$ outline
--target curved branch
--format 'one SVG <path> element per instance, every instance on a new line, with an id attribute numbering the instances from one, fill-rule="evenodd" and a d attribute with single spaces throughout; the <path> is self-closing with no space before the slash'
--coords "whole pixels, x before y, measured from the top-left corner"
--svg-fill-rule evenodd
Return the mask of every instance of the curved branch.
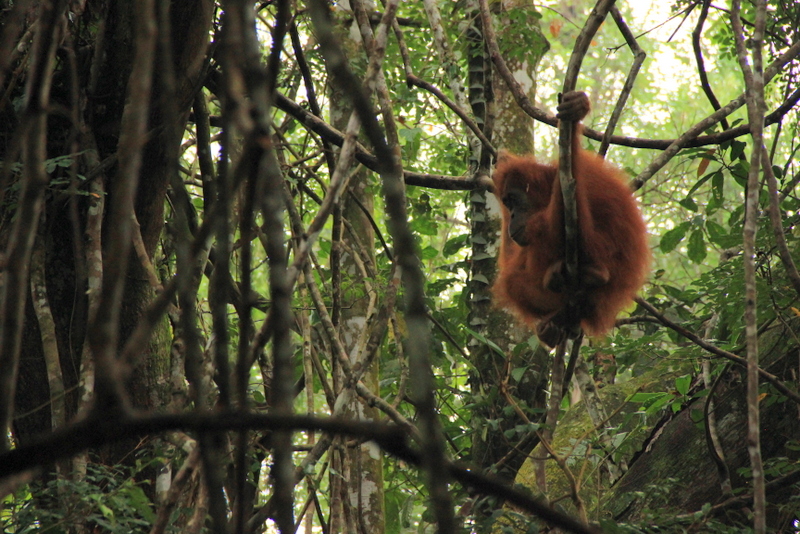
<path id="1" fill-rule="evenodd" d="M 719 144 L 749 134 L 751 130 L 749 123 L 716 133 L 692 137 L 683 142 L 682 148 L 696 147 Z M 664 150 L 683 138 L 669 139 L 649 139 L 614 135 L 610 137 L 610 143 L 616 145 L 637 148 Z M 779 122 L 800 100 L 800 88 L 794 92 L 772 112 L 765 116 L 764 126 L 768 126 Z M 592 129 L 584 128 L 584 136 L 594 140 L 602 140 L 602 133 Z M 733 101 L 738 103 L 737 107 L 721 116 L 725 116 L 733 112 L 744 104 L 744 95 L 740 95 L 740 97 Z M 800 46 L 796 52 L 800 53 Z M 554 124 L 556 120 L 553 116 Z M 713 121 L 712 125 L 718 121 Z"/>
<path id="2" fill-rule="evenodd" d="M 450 99 L 440 90 L 432 84 L 420 78 L 413 74 L 407 74 L 406 78 L 409 83 L 426 90 L 430 92 L 440 100 L 458 116 L 475 136 L 480 140 L 483 145 L 491 154 L 495 159 L 497 156 L 497 151 L 481 130 L 475 121 L 470 118 L 466 112 Z"/>
<path id="3" fill-rule="evenodd" d="M 718 110 L 692 127 L 677 139 L 644 170 L 634 181 L 633 188 L 638 189 L 659 170 L 691 140 L 698 136 L 701 132 L 712 126 L 746 103 L 746 93 L 743 93 L 723 107 Z M 763 71 L 761 80 L 765 86 L 778 72 L 781 67 L 800 52 L 800 41 L 798 41 L 790 49 Z M 748 126 L 748 132 L 752 129 L 760 133 L 766 123 L 763 114 L 759 117 L 760 124 L 755 125 L 755 128 Z"/>
<path id="4" fill-rule="evenodd" d="M 671 329 L 713 355 L 724 358 L 735 363 L 743 368 L 747 368 L 747 359 L 720 348 L 706 341 L 695 334 L 673 322 L 667 318 L 641 297 L 637 297 L 635 300 L 638 304 L 665 326 Z M 759 367 L 758 372 L 761 377 L 772 385 L 780 392 L 796 403 L 800 404 L 800 395 L 790 389 L 779 379 L 774 375 Z"/>
<path id="5" fill-rule="evenodd" d="M 703 0 L 703 4 L 701 10 L 696 26 L 692 33 L 692 43 L 699 76 L 702 88 L 714 110 L 719 110 L 721 106 L 710 85 L 705 67 L 702 49 L 700 39 L 702 34 L 702 30 L 707 17 L 710 5 L 710 0 Z M 726 131 L 729 128 L 728 122 L 725 118 L 720 121 Z"/>
<path id="6" fill-rule="evenodd" d="M 277 92 L 275 105 L 326 141 L 338 146 L 344 142 L 344 134 L 305 109 L 299 104 Z M 487 177 L 482 177 L 478 180 L 453 176 L 420 173 L 404 170 L 404 180 L 407 185 L 443 190 L 472 190 L 482 188 L 491 189 L 491 180 Z M 684 142 L 683 147 L 693 147 L 717 144 L 745 135 L 749 134 L 749 125 L 743 125 L 715 134 L 694 137 L 692 140 Z M 639 148 L 662 150 L 670 146 L 676 139 L 663 140 L 628 137 L 615 135 L 610 137 L 610 142 L 615 145 Z M 765 118 L 765 126 L 776 123 L 800 101 L 800 88 L 783 103 Z M 357 160 L 373 171 L 377 171 L 379 167 L 377 158 L 362 145 L 357 144 L 355 156 Z M 540 122 L 553 126 L 557 124 L 556 117 L 538 109 Z M 584 136 L 594 140 L 602 140 L 603 133 L 584 127 Z"/>
<path id="7" fill-rule="evenodd" d="M 792 257 L 787 243 L 783 228 L 780 207 L 780 200 L 777 188 L 777 181 L 772 168 L 772 163 L 766 147 L 762 147 L 762 162 L 763 170 L 766 180 L 769 193 L 769 214 L 773 232 L 780 257 L 789 278 L 797 294 L 800 295 L 800 275 Z"/>
<path id="8" fill-rule="evenodd" d="M 559 124 L 558 148 L 559 152 L 558 173 L 564 205 L 564 246 L 568 288 L 573 289 L 568 292 L 572 301 L 577 287 L 579 236 L 578 216 L 576 206 L 576 184 L 573 174 L 573 150 L 578 148 L 577 141 L 575 148 L 572 141 L 576 128 L 576 121 L 561 120 Z M 566 73 L 563 88 L 564 95 L 575 90 L 580 67 L 595 34 L 605 19 L 615 0 L 598 0 L 587 21 L 576 40 Z"/>
<path id="9" fill-rule="evenodd" d="M 261 429 L 275 431 L 319 431 L 350 436 L 358 439 L 374 441 L 385 451 L 414 466 L 422 465 L 421 453 L 409 447 L 407 432 L 399 426 L 373 422 L 365 422 L 346 419 L 235 412 L 209 413 L 156 414 L 133 417 L 111 417 L 107 414 L 86 419 L 58 430 L 44 437 L 0 455 L 0 479 L 72 456 L 86 449 L 114 443 L 131 437 L 177 430 L 195 433 L 207 433 Z M 581 534 L 597 534 L 599 531 L 549 507 L 544 503 L 512 488 L 495 477 L 446 461 L 444 467 L 455 480 L 481 494 L 496 496 L 562 529 Z"/>
<path id="10" fill-rule="evenodd" d="M 726 112 L 714 114 L 698 124 L 704 124 L 709 121 L 707 126 L 694 128 L 678 139 L 668 140 L 655 140 L 617 136 L 610 137 L 610 143 L 624 146 L 662 150 L 670 148 L 677 143 L 681 144 L 679 148 L 701 146 L 708 144 L 716 144 L 749 133 L 749 124 L 710 136 L 698 136 L 707 127 L 715 124 L 744 104 L 744 93 L 725 106 Z M 496 39 L 496 35 L 490 25 L 486 25 L 485 37 L 491 58 L 497 70 L 508 86 L 518 105 L 530 116 L 536 120 L 555 127 L 558 121 L 555 116 L 534 106 L 512 74 L 501 54 Z M 780 70 L 800 53 L 800 40 L 795 42 L 778 58 L 764 70 L 765 83 L 772 79 Z M 583 133 L 591 139 L 602 140 L 602 133 L 586 128 Z M 786 111 L 768 115 L 765 121 L 767 125 L 776 122 Z M 481 0 L 481 10 L 485 21 L 488 16 L 488 6 L 484 6 L 486 0 Z M 797 100 L 793 100 L 789 108 L 796 104 Z"/>
<path id="11" fill-rule="evenodd" d="M 341 146 L 344 141 L 344 134 L 306 110 L 299 104 L 277 92 L 275 104 L 280 109 L 289 114 L 308 129 L 334 145 Z M 465 178 L 443 175 L 426 174 L 404 171 L 405 184 L 447 190 L 471 190 L 480 187 L 488 187 L 491 181 L 478 182 Z M 368 151 L 364 146 L 359 143 L 356 146 L 355 159 L 377 173 L 380 168 L 379 159 Z"/>
<path id="12" fill-rule="evenodd" d="M 639 45 L 635 37 L 625 22 L 617 7 L 613 5 L 610 12 L 617 26 L 624 38 L 634 57 L 634 60 L 632 64 L 605 130 L 597 153 L 602 157 L 606 156 L 609 147 L 611 138 L 633 87 L 636 78 L 646 58 L 647 54 Z"/>

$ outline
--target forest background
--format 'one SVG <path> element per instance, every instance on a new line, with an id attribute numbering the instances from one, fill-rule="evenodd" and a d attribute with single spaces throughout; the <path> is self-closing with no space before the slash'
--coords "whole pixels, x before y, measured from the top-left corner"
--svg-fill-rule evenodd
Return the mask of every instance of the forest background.
<path id="1" fill-rule="evenodd" d="M 397 2 L 150 0 L 7 0 L 0 2 L 0 269 L 0 412 L 5 438 L 0 445 L 0 519 L 6 532 L 536 532 L 554 527 L 573 532 L 797 532 L 800 519 L 798 276 L 798 90 L 800 3 L 777 0 L 725 4 L 680 0 L 652 11 L 643 2 Z M 578 339 L 563 351 L 548 351 L 490 300 L 499 240 L 499 208 L 487 185 L 498 150 L 556 158 L 555 95 L 571 84 L 591 94 L 585 144 L 628 173 L 651 232 L 653 270 L 640 298 L 606 339 Z"/>

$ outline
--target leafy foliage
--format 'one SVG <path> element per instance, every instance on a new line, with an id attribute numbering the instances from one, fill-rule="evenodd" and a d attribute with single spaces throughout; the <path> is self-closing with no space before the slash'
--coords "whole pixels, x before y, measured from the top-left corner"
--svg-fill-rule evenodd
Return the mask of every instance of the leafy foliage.
<path id="1" fill-rule="evenodd" d="M 166 71 L 157 72 L 145 146 L 123 146 L 123 112 L 136 98 L 123 91 L 131 67 L 119 40 L 138 31 L 134 25 L 109 35 L 116 45 L 99 51 L 101 26 L 124 15 L 89 3 L 83 12 L 70 13 L 57 55 L 45 157 L 35 161 L 48 176 L 30 238 L 44 251 L 48 304 L 54 311 L 55 355 L 46 354 L 47 322 L 31 310 L 27 277 L 18 309 L 26 311 L 14 436 L 16 448 L 53 429 L 49 414 L 57 399 L 52 369 L 62 366 L 70 415 L 85 413 L 85 347 L 94 350 L 95 323 L 121 314 L 113 328 L 121 350 L 143 324 L 151 328 L 150 347 L 135 350 L 138 368 L 124 368 L 132 403 L 141 409 L 200 415 L 234 408 L 271 413 L 279 380 L 291 381 L 295 413 L 398 423 L 416 438 L 422 419 L 412 369 L 419 357 L 403 345 L 416 333 L 403 311 L 408 288 L 390 227 L 382 177 L 367 168 L 375 146 L 361 136 L 358 162 L 336 175 L 338 133 L 346 127 L 353 87 L 343 89 L 304 3 L 293 12 L 275 87 L 292 105 L 255 102 L 264 73 L 237 64 L 254 55 L 243 48 L 228 52 L 223 19 L 234 7 L 224 1 L 202 35 L 215 39 L 186 106 L 171 110 Z M 545 485 L 528 477 L 534 459 L 546 457 L 547 498 L 558 512 L 596 522 L 607 532 L 739 532 L 752 523 L 744 512 L 713 508 L 724 496 L 715 474 L 692 480 L 667 454 L 654 454 L 666 435 L 689 448 L 710 424 L 703 410 L 707 399 L 716 402 L 724 435 L 739 406 L 743 372 L 684 338 L 679 327 L 739 356 L 745 347 L 743 259 L 744 201 L 753 141 L 737 132 L 719 142 L 686 148 L 637 192 L 651 231 L 655 268 L 643 296 L 665 321 L 636 306 L 608 338 L 585 341 L 578 370 L 590 388 L 570 387 L 551 427 L 544 420 L 551 360 L 527 331 L 508 341 L 513 321 L 489 306 L 491 276 L 475 266 L 494 264 L 498 229 L 492 196 L 476 187 L 469 134 L 455 113 L 433 94 L 406 80 L 410 72 L 456 99 L 454 86 L 464 87 L 476 108 L 489 104 L 501 80 L 477 77 L 473 53 L 487 66 L 485 43 L 469 43 L 480 20 L 472 2 L 438 3 L 450 56 L 440 54 L 422 2 L 400 2 L 398 34 L 389 39 L 380 79 L 389 96 L 379 126 L 397 125 L 397 147 L 404 171 L 423 185 L 405 187 L 407 219 L 423 273 L 436 409 L 447 457 L 503 479 L 529 498 Z M 294 517 L 316 528 L 367 531 L 373 513 L 389 533 L 433 532 L 439 517 L 428 474 L 403 460 L 384 457 L 365 439 L 339 436 L 319 453 L 327 434 L 295 431 L 288 455 L 304 471 L 294 491 Z M 132 458 L 130 442 L 113 451 L 114 468 L 92 460 L 84 477 L 71 472 L 71 463 L 5 497 L 1 521 L 5 532 L 138 532 L 149 530 L 163 505 L 153 502 L 153 469 L 163 458 L 154 448 Z M 676 23 L 670 43 L 643 24 L 639 4 L 620 2 L 619 8 L 650 58 L 637 81 L 615 133 L 639 139 L 612 146 L 608 159 L 635 177 L 661 152 L 624 146 L 644 139 L 674 139 L 713 110 L 698 86 L 690 33 Z M 279 433 L 255 427 L 247 432 L 199 432 L 206 478 L 194 477 L 186 488 L 186 501 L 210 509 L 217 530 L 242 510 L 263 529 L 274 490 Z M 542 10 L 529 6 L 493 14 L 502 56 L 514 66 L 542 59 L 535 85 L 538 106 L 551 110 L 584 16 L 581 6 L 548 4 Z M 768 216 L 770 195 L 762 188 L 756 242 L 758 310 L 764 365 L 789 387 L 796 381 L 798 296 Z M 14 243 L 28 174 L 21 153 L 29 48 L 20 44 L 2 88 L 0 131 L 3 187 L 0 244 Z M 143 249 L 121 260 L 107 251 L 116 238 L 113 208 L 101 215 L 105 254 L 86 254 L 92 206 L 91 182 L 108 186 L 110 203 L 121 197 L 122 149 L 145 154 L 135 207 Z M 593 95 L 592 129 L 604 129 L 632 60 L 621 33 L 609 19 L 596 37 L 582 67 L 579 85 Z M 800 262 L 798 116 L 794 105 L 769 132 L 769 153 L 778 189 L 781 222 L 794 263 Z M 449 483 L 462 532 L 539 532 L 544 525 L 520 508 L 504 507 L 483 489 Z M 784 393 L 762 383 L 761 412 L 781 432 L 763 433 L 768 481 L 799 472 L 796 406 Z M 734 45 L 734 35 L 725 12 L 714 9 L 701 33 L 710 84 L 723 104 L 744 92 Z M 773 60 L 797 40 L 799 7 L 793 3 L 770 2 L 766 52 Z M 292 268 L 308 243 L 308 271 L 299 269 L 283 331 L 271 330 L 283 293 L 274 279 L 276 245 L 286 246 Z M 357 16 L 333 9 L 352 71 L 364 78 L 371 48 L 359 44 Z M 796 528 L 800 499 L 791 478 L 769 504 L 775 528 Z M 751 491 L 743 439 L 725 441 L 736 496 Z M 795 58 L 767 88 L 768 107 L 776 110 L 797 87 L 798 64 Z M 268 58 L 280 2 L 258 3 L 259 61 Z M 103 289 L 90 267 L 126 286 L 118 308 L 91 312 L 91 300 Z M 340 173 L 350 180 L 319 232 L 308 234 Z M 105 70 L 110 86 L 91 94 L 84 88 L 109 53 L 122 72 Z M 500 116 L 472 117 L 492 135 L 517 108 L 505 101 Z M 193 511 L 183 501 L 170 517 L 168 532 L 183 532 Z M 535 124 L 537 157 L 555 151 L 552 131 Z M 291 207 L 273 234 L 265 197 Z M 747 122 L 743 108 L 705 134 L 716 135 Z M 278 340 L 290 339 L 289 373 L 277 372 Z M 711 496 L 701 503 L 678 500 L 701 483 Z M 524 448 L 553 429 L 552 450 Z M 709 464 L 707 448 L 691 448 L 693 467 Z M 702 3 L 677 0 L 674 13 L 689 13 Z M 271 169 L 280 168 L 279 187 L 265 191 Z M 169 305 L 157 314 L 153 302 L 168 293 Z M 636 471 L 655 455 L 659 470 Z M 190 117 L 169 139 L 176 117 Z M 747 3 L 740 14 L 750 21 L 756 8 Z M 4 277 L 18 257 L 3 257 Z M 462 191 L 439 188 L 441 177 Z M 362 374 L 347 377 L 346 364 Z M 271 158 L 248 160 L 265 151 Z"/>
<path id="2" fill-rule="evenodd" d="M 52 479 L 36 487 L 23 489 L 5 498 L 2 522 L 4 531 L 16 534 L 32 532 L 69 532 L 84 525 L 111 533 L 126 533 L 142 531 L 149 528 L 155 519 L 154 507 L 141 482 L 136 482 L 135 475 L 145 466 L 140 464 L 132 471 L 126 468 L 105 466 L 92 462 L 84 479 L 77 481 L 62 479 Z M 46 503 L 47 499 L 52 499 L 58 503 Z M 180 530 L 171 528 L 172 533 Z"/>

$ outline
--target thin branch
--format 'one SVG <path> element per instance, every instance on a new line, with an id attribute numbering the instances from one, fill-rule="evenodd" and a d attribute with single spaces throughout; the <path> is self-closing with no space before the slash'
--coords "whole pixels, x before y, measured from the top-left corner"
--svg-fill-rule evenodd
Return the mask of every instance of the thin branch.
<path id="1" fill-rule="evenodd" d="M 321 293 L 314 279 L 310 264 L 306 263 L 303 265 L 304 271 L 305 282 L 311 296 L 324 329 L 333 349 L 333 356 L 342 368 L 344 375 L 349 378 L 353 376 L 353 372 L 349 357 L 327 310 Z"/>
<path id="2" fill-rule="evenodd" d="M 370 100 L 363 89 L 364 85 L 351 72 L 344 54 L 332 33 L 326 4 L 319 0 L 310 3 L 312 17 L 324 56 L 336 80 L 345 87 L 360 118 L 366 135 L 375 150 L 382 180 L 389 229 L 395 243 L 395 258 L 401 269 L 405 295 L 405 315 L 408 332 L 406 343 L 410 361 L 413 392 L 420 415 L 425 445 L 423 449 L 428 481 L 440 532 L 447 533 L 454 532 L 455 526 L 451 501 L 447 487 L 448 475 L 445 469 L 443 439 L 435 411 L 434 380 L 428 356 L 431 344 L 429 324 L 426 317 L 424 281 L 414 236 L 409 227 L 399 145 L 390 146 L 378 122 Z M 373 72 L 379 71 L 382 55 L 377 47 L 370 58 L 366 79 L 371 81 Z M 383 19 L 376 33 L 387 30 L 397 5 L 395 1 L 387 3 Z M 391 115 L 388 111 L 382 115 L 391 135 Z"/>
<path id="3" fill-rule="evenodd" d="M 133 213 L 131 222 L 133 230 L 132 233 L 132 244 L 137 257 L 152 289 L 156 292 L 162 290 L 162 284 L 158 277 L 152 262 L 146 250 L 142 237 L 139 223 L 135 213 Z"/>
<path id="4" fill-rule="evenodd" d="M 560 412 L 564 382 L 565 368 L 564 356 L 568 341 L 566 337 L 557 347 L 553 358 L 550 379 L 550 391 L 544 424 L 544 428 L 540 433 L 540 444 L 549 451 L 554 434 Z M 547 490 L 545 466 L 545 458 L 536 460 L 536 482 L 543 496 L 547 494 Z"/>
<path id="5" fill-rule="evenodd" d="M 160 506 L 157 515 L 149 534 L 163 534 L 167 528 L 172 513 L 175 509 L 181 496 L 185 490 L 187 484 L 200 465 L 200 451 L 199 447 L 195 446 L 185 460 L 183 464 L 175 476 L 171 481 L 170 488 L 164 501 Z"/>
<path id="6" fill-rule="evenodd" d="M 496 158 L 496 151 L 481 128 L 465 111 L 471 108 L 467 95 L 467 90 L 462 82 L 463 75 L 449 43 L 438 5 L 437 0 L 424 0 L 423 4 L 433 35 L 433 39 L 443 71 L 449 85 L 455 101 L 451 101 L 434 86 L 413 75 L 407 53 L 403 55 L 407 81 L 408 82 L 428 90 L 454 111 L 474 135 L 467 135 L 470 146 L 470 153 L 477 154 L 481 152 L 481 145 L 478 141 Z M 404 48 L 401 35 L 399 40 Z"/>
<path id="7" fill-rule="evenodd" d="M 729 470 L 726 462 L 724 450 L 720 441 L 719 437 L 715 411 L 716 406 L 713 400 L 717 389 L 724 375 L 724 371 L 719 374 L 712 383 L 710 379 L 710 363 L 707 359 L 702 362 L 702 369 L 704 385 L 708 392 L 703 411 L 705 422 L 705 433 L 708 451 L 717 469 L 721 489 L 724 495 L 732 495 L 732 488 Z"/>
<path id="8" fill-rule="evenodd" d="M 696 25 L 692 33 L 692 44 L 702 89 L 706 95 L 714 111 L 719 110 L 721 106 L 710 85 L 705 67 L 701 42 L 702 30 L 707 17 L 710 5 L 710 0 L 702 0 L 702 8 Z M 729 124 L 725 118 L 720 121 L 725 130 L 729 129 Z"/>
<path id="9" fill-rule="evenodd" d="M 344 138 L 343 134 L 314 115 L 295 102 L 277 92 L 275 103 L 279 108 L 292 116 L 307 128 L 333 144 L 341 146 Z M 480 183 L 469 179 L 451 176 L 418 173 L 409 171 L 403 171 L 404 182 L 408 185 L 414 185 L 446 190 L 471 190 L 480 187 L 488 187 L 490 180 Z M 356 148 L 355 158 L 360 162 L 372 170 L 379 172 L 381 164 L 378 156 L 372 154 L 360 144 Z"/>
<path id="10" fill-rule="evenodd" d="M 90 323 L 94 321 L 99 306 L 103 275 L 102 248 L 102 224 L 105 213 L 105 175 L 100 175 L 89 182 L 88 206 L 86 212 L 86 219 L 84 233 L 84 260 L 86 272 L 87 300 L 87 321 Z M 90 406 L 90 402 L 94 393 L 94 382 L 95 372 L 94 357 L 89 347 L 87 332 L 83 344 L 80 362 L 79 397 L 79 413 L 85 412 Z M 91 146 L 83 153 L 87 163 L 91 168 L 98 165 L 98 154 L 94 137 L 86 132 L 86 143 Z M 85 474 L 89 456 L 83 455 L 75 464 L 75 468 L 79 475 Z"/>
<path id="11" fill-rule="evenodd" d="M 491 467 L 494 472 L 500 472 L 504 466 L 514 461 L 515 457 L 520 454 L 527 455 L 525 451 L 529 451 L 536 447 L 540 440 L 541 436 L 537 429 L 529 431 L 512 446 L 507 454 Z M 566 370 L 563 387 L 561 394 L 562 398 L 567 394 L 570 382 L 572 378 L 583 341 L 584 336 L 582 331 L 573 341 L 570 357 Z M 542 413 L 536 423 L 541 426 L 547 413 Z M 538 350 L 544 350 L 541 346 Z"/>
<path id="12" fill-rule="evenodd" d="M 766 147 L 763 147 L 762 158 L 762 165 L 767 184 L 769 195 L 769 214 L 773 232 L 780 257 L 790 281 L 796 292 L 800 297 L 800 275 L 792 257 L 787 243 L 783 228 L 783 224 L 780 206 L 780 199 L 777 188 L 777 181 L 772 168 L 772 162 Z"/>
<path id="13" fill-rule="evenodd" d="M 711 507 L 707 512 L 711 515 L 717 516 L 727 510 L 734 509 L 741 510 L 745 506 L 753 502 L 753 494 L 743 494 L 729 499 Z M 800 470 L 796 470 L 773 480 L 766 484 L 766 490 L 767 494 L 772 494 L 783 491 L 789 487 L 800 482 Z M 679 521 L 688 519 L 694 521 L 697 519 L 697 512 L 693 512 L 686 514 L 681 514 L 674 517 Z"/>
<path id="14" fill-rule="evenodd" d="M 373 440 L 385 451 L 414 466 L 422 466 L 422 454 L 408 445 L 406 431 L 399 426 L 370 422 L 294 415 L 288 416 L 269 414 L 230 412 L 206 414 L 193 412 L 177 414 L 153 414 L 131 417 L 108 418 L 104 417 L 86 419 L 0 455 L 0 479 L 71 456 L 83 450 L 115 443 L 133 436 L 161 433 L 174 430 L 204 434 L 255 429 L 286 432 L 290 431 L 311 430 L 349 436 L 362 440 Z M 495 496 L 546 521 L 552 525 L 579 534 L 599 534 L 599 529 L 588 526 L 534 498 L 525 493 L 517 491 L 496 477 L 446 461 L 443 466 L 452 478 L 478 493 Z M 321 440 L 314 447 L 326 451 L 328 444 Z M 299 465 L 294 474 L 301 473 Z"/>
<path id="15" fill-rule="evenodd" d="M 303 269 L 312 246 L 317 240 L 334 208 L 339 201 L 341 194 L 345 190 L 351 176 L 350 172 L 356 147 L 361 124 L 357 114 L 353 113 L 350 117 L 342 147 L 325 196 L 321 205 L 312 221 L 303 233 L 295 251 L 293 263 L 289 268 L 287 274 L 289 281 L 290 287 L 294 285 L 300 273 Z"/>
<path id="16" fill-rule="evenodd" d="M 572 139 L 575 134 L 576 126 L 575 121 L 562 119 L 559 123 L 558 151 L 559 149 L 558 174 L 564 206 L 564 254 L 569 301 L 573 300 L 577 289 L 580 232 L 576 202 L 576 184 L 573 174 L 573 144 Z M 568 65 L 562 90 L 564 94 L 574 91 L 582 62 L 597 31 L 614 4 L 614 0 L 598 0 L 588 18 L 575 43 Z M 573 306 L 571 302 L 567 306 Z"/>
<path id="17" fill-rule="evenodd" d="M 490 57 L 500 75 L 506 83 L 520 108 L 533 118 L 549 125 L 554 126 L 557 124 L 557 120 L 554 116 L 547 113 L 534 106 L 505 62 L 500 51 L 497 41 L 497 37 L 491 21 L 491 15 L 487 0 L 479 0 L 480 11 L 484 36 Z"/>
<path id="18" fill-rule="evenodd" d="M 567 463 L 567 456 L 561 456 L 555 451 L 548 440 L 542 439 L 540 443 L 547 453 L 556 463 L 564 475 L 570 488 L 570 497 L 582 522 L 588 524 L 588 520 L 584 502 L 580 494 L 580 483 L 575 477 Z"/>
<path id="19" fill-rule="evenodd" d="M 631 187 L 635 190 L 643 186 L 645 182 L 654 176 L 656 172 L 665 166 L 671 158 L 675 156 L 681 149 L 687 146 L 692 146 L 689 141 L 695 139 L 702 132 L 706 130 L 745 104 L 746 100 L 746 93 L 743 93 L 715 112 L 696 124 L 675 140 L 637 176 Z M 800 41 L 796 41 L 789 50 L 767 67 L 764 73 L 763 82 L 767 83 L 778 73 L 781 68 L 800 53 Z M 752 129 L 752 116 L 750 124 L 746 126 L 749 133 Z M 762 113 L 762 117 L 761 128 L 765 123 Z"/>
<path id="20" fill-rule="evenodd" d="M 583 397 L 583 401 L 590 419 L 598 433 L 599 440 L 608 457 L 606 464 L 612 484 L 621 477 L 627 467 L 626 465 L 616 465 L 611 458 L 614 448 L 613 442 L 607 430 L 604 426 L 604 422 L 610 419 L 600 398 L 594 381 L 589 374 L 587 364 L 583 358 L 579 358 L 575 375 L 576 380 Z M 582 441 L 576 441 L 575 443 L 576 447 Z"/>
<path id="21" fill-rule="evenodd" d="M 486 150 L 495 158 L 497 157 L 497 150 L 485 136 L 476 122 L 460 107 L 432 84 L 420 78 L 413 74 L 407 74 L 406 78 L 408 83 L 429 91 L 441 101 L 459 117 L 469 129 L 481 142 Z"/>
<path id="22" fill-rule="evenodd" d="M 14 409 L 14 401 L 22 339 L 22 333 L 28 290 L 29 263 L 44 201 L 44 191 L 49 180 L 44 165 L 47 147 L 47 111 L 49 103 L 55 51 L 59 43 L 59 24 L 66 2 L 61 0 L 54 3 L 46 1 L 40 3 L 39 27 L 34 40 L 32 64 L 28 74 L 22 124 L 22 146 L 23 170 L 16 217 L 6 250 L 2 289 L 0 289 L 0 433 L 0 452 L 10 447 L 8 440 Z M 4 173 L 11 166 L 4 166 Z"/>
<path id="23" fill-rule="evenodd" d="M 656 318 L 665 326 L 686 338 L 713 355 L 727 359 L 739 365 L 744 368 L 747 368 L 747 360 L 737 355 L 719 348 L 696 335 L 675 323 L 659 312 L 650 304 L 642 298 L 638 297 L 634 300 L 650 314 Z M 759 367 L 758 372 L 761 377 L 772 385 L 781 393 L 796 403 L 800 404 L 800 395 L 790 389 L 774 375 L 760 368 Z"/>
<path id="24" fill-rule="evenodd" d="M 749 125 L 745 124 L 719 133 L 708 135 L 698 135 L 704 130 L 701 126 L 695 133 L 684 138 L 659 140 L 612 135 L 609 140 L 611 144 L 628 147 L 661 150 L 667 149 L 674 143 L 679 142 L 681 147 L 694 147 L 718 144 L 750 133 Z M 301 105 L 278 93 L 276 97 L 276 105 L 323 139 L 340 147 L 345 135 L 305 109 Z M 444 190 L 471 190 L 483 187 L 491 189 L 491 181 L 488 177 L 484 180 L 477 181 L 461 177 L 420 173 L 404 170 L 403 174 L 406 185 L 425 187 Z M 777 122 L 796 105 L 800 98 L 800 90 L 798 90 L 766 117 L 765 124 L 769 125 Z M 379 169 L 378 158 L 358 144 L 355 156 L 358 161 L 375 172 Z M 551 126 L 556 126 L 557 120 L 555 116 L 539 110 L 535 119 Z M 584 127 L 584 135 L 588 138 L 601 141 L 604 133 Z M 782 66 L 800 52 L 800 40 L 790 51 L 794 54 L 779 65 Z M 742 106 L 744 101 L 742 96 L 742 100 L 723 117 Z M 520 98 L 526 98 L 520 89 Z"/>
<path id="25" fill-rule="evenodd" d="M 331 434 L 323 434 L 320 439 L 295 469 L 295 481 L 296 483 L 303 479 L 312 469 L 330 448 L 332 443 L 332 439 Z M 275 503 L 274 495 L 252 515 L 248 522 L 247 527 L 248 532 L 260 532 L 259 528 L 267 519 L 273 515 Z M 306 429 L 309 431 L 313 431 L 317 429 Z M 321 474 L 325 472 L 324 466 Z"/>
<path id="26" fill-rule="evenodd" d="M 763 137 L 765 107 L 764 98 L 764 77 L 762 60 L 763 34 L 766 21 L 766 0 L 755 0 L 756 16 L 755 28 L 749 42 L 753 64 L 752 70 L 749 64 L 744 32 L 740 17 L 741 1 L 733 0 L 731 8 L 731 18 L 737 55 L 745 81 L 748 119 L 751 125 L 752 149 L 746 192 L 743 232 L 743 251 L 745 298 L 745 309 L 744 313 L 747 348 L 747 447 L 750 459 L 754 499 L 753 510 L 754 531 L 758 534 L 766 533 L 766 517 L 765 480 L 760 441 L 759 381 L 758 370 L 759 347 L 758 342 L 757 301 L 755 249 L 758 222 L 759 198 L 761 189 L 760 176 L 762 167 L 766 165 Z"/>
<path id="27" fill-rule="evenodd" d="M 150 340 L 155 327 L 172 304 L 173 299 L 178 291 L 178 278 L 174 277 L 165 283 L 163 289 L 149 305 L 140 318 L 133 332 L 129 337 L 122 350 L 118 361 L 125 364 L 125 368 L 121 370 L 123 379 L 127 377 L 135 366 L 139 363 L 141 356 Z M 195 260 L 191 263 L 196 266 L 199 255 L 206 249 L 206 243 L 211 234 L 213 217 L 207 217 L 199 227 L 189 249 L 189 256 Z"/>
<path id="28" fill-rule="evenodd" d="M 607 125 L 602 138 L 598 153 L 601 157 L 605 157 L 609 148 L 612 135 L 621 116 L 628 98 L 632 90 L 637 76 L 646 58 L 647 54 L 639 45 L 635 37 L 625 22 L 615 4 L 611 9 L 610 12 L 617 26 L 624 38 L 634 57 L 634 60 L 629 71 Z"/>
<path id="29" fill-rule="evenodd" d="M 31 0 L 24 0 L 14 3 L 9 12 L 4 17 L 2 32 L 2 38 L 0 41 L 0 88 L 5 87 L 5 77 L 10 67 L 17 58 L 17 54 L 26 48 L 22 44 L 25 39 L 17 40 L 20 34 L 30 13 L 30 5 L 34 2 Z M 30 36 L 37 25 L 41 28 L 39 20 L 35 20 L 26 32 L 26 36 Z M 47 26 L 43 30 L 38 28 L 38 31 L 47 31 Z"/>
<path id="30" fill-rule="evenodd" d="M 31 298 L 41 339 L 41 343 L 46 371 L 49 392 L 51 419 L 51 428 L 56 428 L 64 426 L 67 420 L 64 379 L 61 367 L 57 341 L 56 326 L 47 293 L 47 280 L 45 274 L 45 238 L 43 220 L 39 226 L 30 261 L 30 278 Z"/>

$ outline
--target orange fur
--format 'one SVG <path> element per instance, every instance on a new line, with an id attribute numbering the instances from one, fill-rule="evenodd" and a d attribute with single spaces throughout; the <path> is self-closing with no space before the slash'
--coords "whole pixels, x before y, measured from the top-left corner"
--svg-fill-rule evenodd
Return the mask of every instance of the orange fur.
<path id="1" fill-rule="evenodd" d="M 541 165 L 531 157 L 507 156 L 501 158 L 493 177 L 495 194 L 501 202 L 503 214 L 502 237 L 499 260 L 499 273 L 493 289 L 496 303 L 511 310 L 531 326 L 541 327 L 567 306 L 567 294 L 545 287 L 545 277 L 551 267 L 564 259 L 564 208 L 556 165 Z M 573 172 L 576 182 L 576 198 L 580 233 L 579 258 L 581 268 L 591 265 L 608 272 L 608 280 L 597 287 L 582 288 L 578 316 L 581 326 L 591 335 L 604 334 L 614 326 L 617 314 L 632 300 L 647 276 L 650 259 L 646 228 L 636 201 L 623 181 L 622 174 L 599 157 L 580 148 L 579 138 L 581 127 L 576 125 L 573 146 Z M 502 202 L 508 188 L 525 191 L 530 206 L 524 228 L 525 246 L 521 246 L 509 236 L 510 211 Z M 559 324 L 559 329 L 576 326 Z"/>

